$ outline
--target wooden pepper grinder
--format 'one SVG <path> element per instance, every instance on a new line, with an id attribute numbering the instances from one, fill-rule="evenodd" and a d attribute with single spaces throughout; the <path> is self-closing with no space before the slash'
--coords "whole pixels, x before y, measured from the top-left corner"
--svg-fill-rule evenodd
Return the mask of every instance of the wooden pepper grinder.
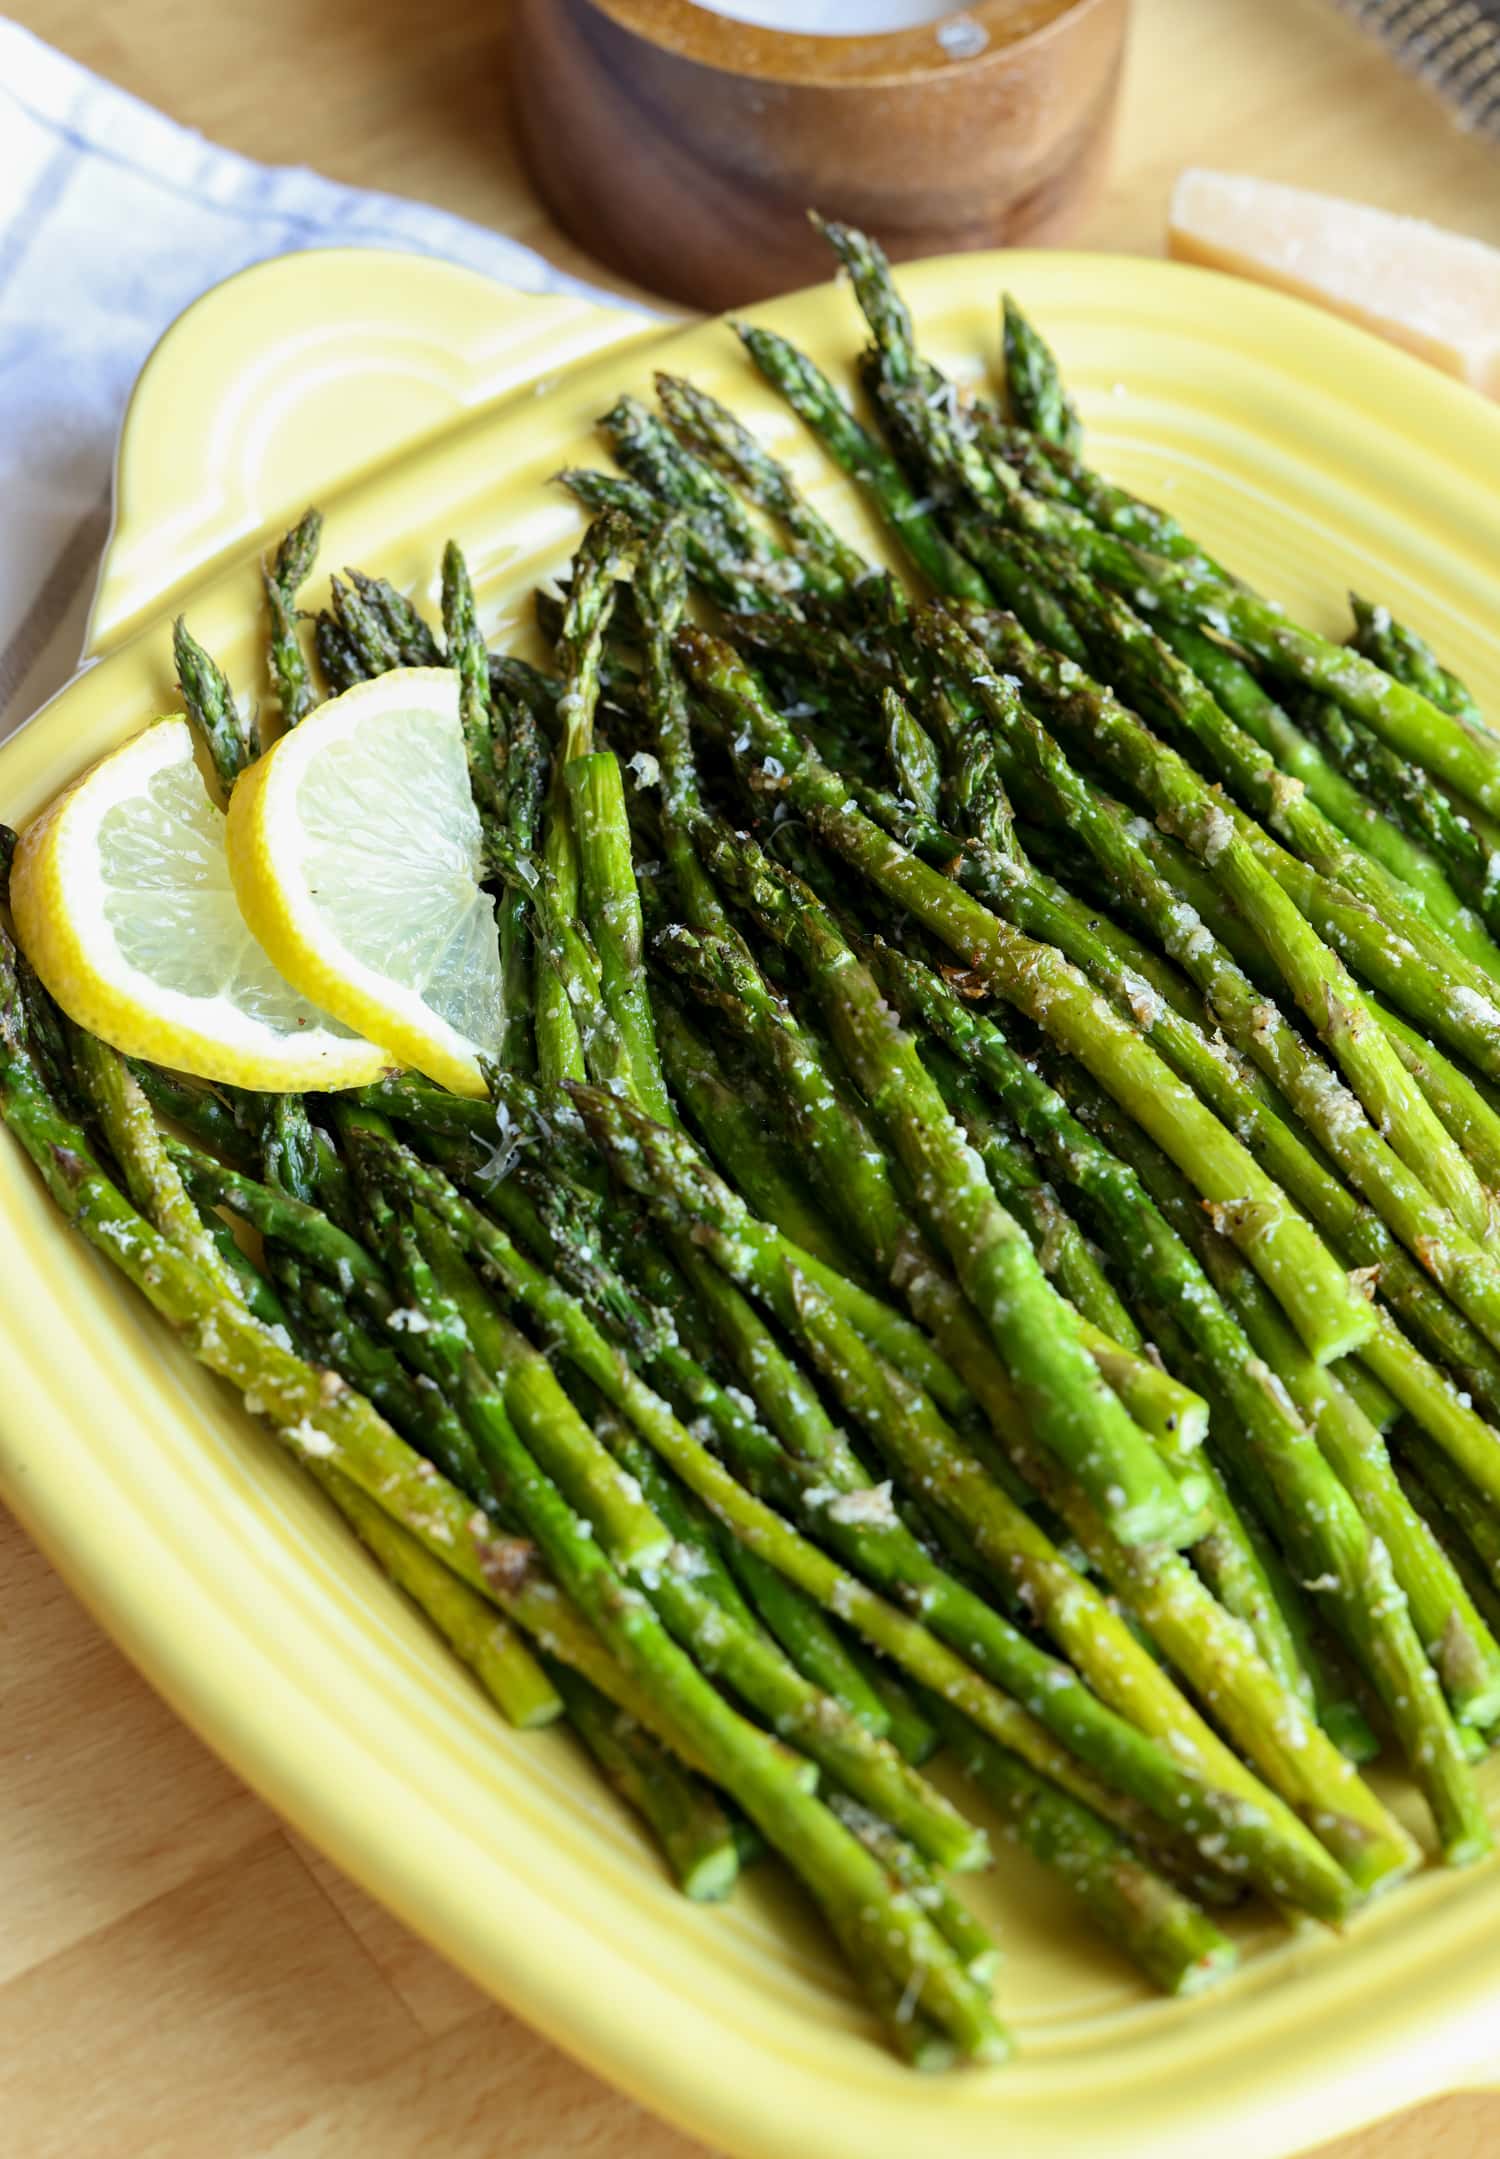
<path id="1" fill-rule="evenodd" d="M 999 245 L 1046 244 L 1065 236 L 1104 162 L 1126 35 L 1128 0 L 980 0 L 960 11 L 933 0 L 570 0 L 518 0 L 512 74 L 519 136 L 538 188 L 560 224 L 590 253 L 652 291 L 713 312 L 824 278 L 829 257 L 805 218 L 809 206 L 869 229 L 896 258 Z"/>

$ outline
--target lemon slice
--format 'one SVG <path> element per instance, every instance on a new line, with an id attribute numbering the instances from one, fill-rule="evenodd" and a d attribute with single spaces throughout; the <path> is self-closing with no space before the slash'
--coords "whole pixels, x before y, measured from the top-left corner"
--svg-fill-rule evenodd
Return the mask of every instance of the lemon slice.
<path id="1" fill-rule="evenodd" d="M 163 719 L 92 768 L 29 827 L 17 849 L 10 898 L 20 942 L 50 992 L 73 1019 L 119 1049 L 203 1077 L 259 1089 L 337 1088 L 368 1083 L 394 1060 L 319 1010 L 279 975 L 256 942 L 234 896 L 224 851 L 224 815 L 211 803 L 195 760 L 191 730 L 183 719 Z"/>
<path id="2" fill-rule="evenodd" d="M 501 975 L 494 901 L 482 888 L 481 830 L 470 789 L 456 675 L 443 667 L 388 671 L 319 707 L 237 781 L 226 822 L 228 864 L 244 915 L 276 967 L 304 994 L 455 1092 L 483 1095 L 478 1055 L 498 1052 L 502 1025 Z"/>

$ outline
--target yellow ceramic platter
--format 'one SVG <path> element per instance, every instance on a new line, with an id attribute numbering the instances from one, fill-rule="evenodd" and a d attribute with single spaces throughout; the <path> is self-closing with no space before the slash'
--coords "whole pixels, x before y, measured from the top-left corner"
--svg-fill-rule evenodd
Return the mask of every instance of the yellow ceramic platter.
<path id="1" fill-rule="evenodd" d="M 977 2159 L 1012 2150 L 1033 2159 L 1272 2159 L 1500 2067 L 1500 1867 L 1458 1877 L 1434 1870 L 1334 1939 L 1259 1928 L 1238 1979 L 1198 2002 L 1162 2003 L 1072 1916 L 1055 1887 L 1008 1849 L 975 1894 L 1008 1948 L 998 1997 L 1024 2051 L 1004 2070 L 924 2082 L 885 2057 L 815 1927 L 767 1869 L 718 1911 L 684 1903 L 563 1734 L 510 1734 L 283 1457 L 54 1214 L 16 1147 L 1 1141 L 1 1481 L 4 1496 L 113 1635 L 187 1720 L 301 1830 L 484 1985 L 598 2070 L 722 2150 L 754 2159 L 817 2152 L 821 2159 Z M 431 607 L 443 540 L 466 546 L 489 635 L 522 636 L 532 584 L 561 563 L 580 528 L 552 473 L 596 456 L 590 425 L 621 389 L 647 390 L 653 363 L 687 371 L 765 427 L 861 544 L 875 537 L 720 324 L 651 333 L 642 317 L 502 294 L 460 271 L 364 252 L 296 257 L 239 277 L 189 313 L 157 350 L 135 398 L 121 451 L 117 524 L 93 619 L 94 664 L 0 752 L 0 816 L 23 822 L 84 765 L 173 702 L 167 618 L 180 604 L 241 689 L 259 681 L 259 543 L 312 498 L 329 513 L 323 565 L 379 568 Z M 926 345 L 954 373 L 975 375 L 994 353 L 999 287 L 1011 287 L 1057 345 L 1103 468 L 1176 510 L 1216 552 L 1307 618 L 1338 629 L 1346 582 L 1408 616 L 1500 711 L 1500 411 L 1353 330 L 1250 286 L 1153 261 L 1026 254 L 933 262 L 902 273 Z M 846 380 L 861 338 L 850 296 L 830 286 L 756 310 Z"/>

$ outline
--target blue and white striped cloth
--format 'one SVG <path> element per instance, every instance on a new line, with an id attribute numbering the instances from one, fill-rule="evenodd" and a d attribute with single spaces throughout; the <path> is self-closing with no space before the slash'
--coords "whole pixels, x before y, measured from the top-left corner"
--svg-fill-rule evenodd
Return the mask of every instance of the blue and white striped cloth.
<path id="1" fill-rule="evenodd" d="M 1445 100 L 1462 126 L 1500 139 L 1500 0 L 1339 0 L 1344 9 L 1383 40 L 1403 66 L 1429 84 Z"/>
<path id="2" fill-rule="evenodd" d="M 190 133 L 0 17 L 0 631 L 0 738 L 62 684 L 77 665 L 99 557 L 108 530 L 111 469 L 118 426 L 133 380 L 161 331 L 204 290 L 259 259 L 326 244 L 392 247 L 451 259 L 521 290 L 591 291 L 518 243 L 412 201 L 338 186 L 306 170 L 262 167 Z"/>

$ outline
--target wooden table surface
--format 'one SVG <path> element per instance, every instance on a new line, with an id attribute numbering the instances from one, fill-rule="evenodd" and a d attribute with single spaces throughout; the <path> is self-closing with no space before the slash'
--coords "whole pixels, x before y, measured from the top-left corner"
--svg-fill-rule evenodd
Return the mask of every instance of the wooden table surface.
<path id="1" fill-rule="evenodd" d="M 10 1522 L 0 1520 L 0 2150 L 17 2159 L 413 2159 L 691 2159 L 700 2149 L 604 2087 L 486 2000 L 295 1838 L 158 1703 Z M 496 0 L 457 0 L 419 9 L 406 0 L 266 0 L 214 16 L 199 0 L 12 0 L 28 27 L 182 120 L 258 159 L 310 163 L 336 178 L 421 197 L 511 233 L 585 276 L 599 271 L 549 224 L 518 165 L 506 124 L 505 7 Z M 1140 0 L 1112 179 L 1078 237 L 1085 246 L 1158 252 L 1170 180 L 1184 162 L 1212 163 L 1350 194 L 1500 240 L 1500 154 L 1452 130 L 1435 104 L 1364 42 L 1325 0 Z M 1479 2159 L 1500 2149 L 1500 2096 L 1450 2098 L 1327 2148 L 1319 2159 Z"/>

